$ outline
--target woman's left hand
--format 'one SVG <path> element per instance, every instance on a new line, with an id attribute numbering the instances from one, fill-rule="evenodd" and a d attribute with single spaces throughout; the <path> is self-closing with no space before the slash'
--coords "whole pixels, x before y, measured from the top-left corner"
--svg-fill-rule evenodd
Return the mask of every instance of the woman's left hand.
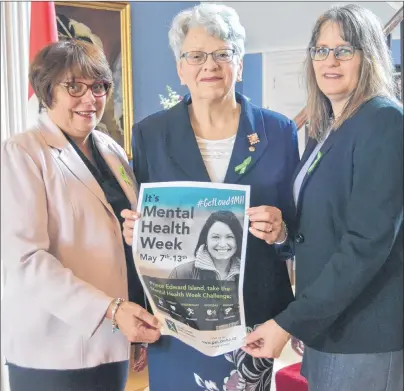
<path id="1" fill-rule="evenodd" d="M 280 242 L 284 240 L 286 234 L 284 231 L 282 223 L 282 212 L 278 208 L 270 206 L 263 205 L 258 207 L 252 207 L 247 210 L 247 214 L 249 217 L 251 224 L 249 230 L 254 236 L 263 240 L 269 244 L 273 244 L 276 240 L 276 242 Z"/>
<path id="2" fill-rule="evenodd" d="M 254 357 L 265 358 L 278 358 L 290 338 L 290 334 L 282 328 L 273 320 L 269 320 L 248 335 L 245 340 L 246 346 L 242 348 L 247 353 Z"/>

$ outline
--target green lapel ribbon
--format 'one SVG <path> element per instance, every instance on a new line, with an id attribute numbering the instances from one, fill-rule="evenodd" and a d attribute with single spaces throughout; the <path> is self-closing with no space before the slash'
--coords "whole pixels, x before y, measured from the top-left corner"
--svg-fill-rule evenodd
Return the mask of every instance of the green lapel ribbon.
<path id="1" fill-rule="evenodd" d="M 309 174 L 313 171 L 319 162 L 323 154 L 319 151 L 317 154 L 316 158 L 313 162 L 309 168 L 307 172 Z"/>
<path id="2" fill-rule="evenodd" d="M 120 169 L 120 174 L 122 178 L 127 185 L 132 186 L 132 184 L 126 173 L 126 172 L 123 166 L 121 164 L 119 171 Z"/>
<path id="3" fill-rule="evenodd" d="M 249 165 L 252 159 L 250 155 L 249 157 L 246 158 L 242 163 L 235 167 L 235 172 L 240 174 L 240 175 L 245 173 L 246 170 L 248 165 Z"/>

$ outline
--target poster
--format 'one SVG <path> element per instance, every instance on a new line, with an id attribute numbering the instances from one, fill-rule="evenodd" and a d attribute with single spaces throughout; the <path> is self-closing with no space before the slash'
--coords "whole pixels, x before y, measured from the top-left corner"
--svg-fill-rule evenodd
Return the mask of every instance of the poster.
<path id="1" fill-rule="evenodd" d="M 243 297 L 243 287 L 248 221 L 246 211 L 249 206 L 250 190 L 249 186 L 192 182 L 144 183 L 140 191 L 137 211 L 142 215 L 134 227 L 133 254 L 136 267 L 154 314 L 163 323 L 162 334 L 173 336 L 209 356 L 216 356 L 241 348 L 246 332 Z"/>

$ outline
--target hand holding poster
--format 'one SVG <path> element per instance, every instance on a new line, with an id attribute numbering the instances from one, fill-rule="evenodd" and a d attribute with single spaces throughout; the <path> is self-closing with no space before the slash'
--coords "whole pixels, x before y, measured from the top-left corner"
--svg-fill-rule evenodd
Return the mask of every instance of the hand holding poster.
<path id="1" fill-rule="evenodd" d="M 136 222 L 133 244 L 133 251 L 136 268 L 154 313 L 163 325 L 162 333 L 174 336 L 205 354 L 215 356 L 240 348 L 246 333 L 243 299 L 243 287 L 246 241 L 248 229 L 248 219 L 245 212 L 249 205 L 249 186 L 191 182 L 145 183 L 140 190 L 138 208 L 141 218 Z"/>

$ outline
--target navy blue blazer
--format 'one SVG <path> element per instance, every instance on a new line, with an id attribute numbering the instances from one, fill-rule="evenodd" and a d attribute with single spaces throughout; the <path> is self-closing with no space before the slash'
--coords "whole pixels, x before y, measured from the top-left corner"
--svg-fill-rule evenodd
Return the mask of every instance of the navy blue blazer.
<path id="1" fill-rule="evenodd" d="M 233 150 L 224 183 L 251 185 L 250 206 L 270 205 L 277 207 L 282 211 L 287 225 L 293 218 L 293 206 L 290 190 L 290 183 L 299 159 L 297 140 L 297 131 L 294 122 L 277 113 L 254 106 L 238 93 L 235 98 L 241 105 L 240 121 Z M 184 100 L 169 110 L 161 111 L 146 118 L 133 127 L 133 142 L 134 172 L 139 183 L 166 181 L 192 181 L 211 182 L 197 144 L 188 113 L 188 106 L 192 101 L 188 94 Z M 284 309 L 294 299 L 284 259 L 290 257 L 291 253 L 279 253 L 275 248 L 249 234 L 247 243 L 244 294 L 246 320 L 249 326 L 264 322 Z M 249 155 L 253 159 L 243 174 L 235 172 L 235 167 L 244 161 Z M 250 146 L 247 136 L 257 132 L 260 142 L 256 144 L 254 153 L 249 151 Z"/>
<path id="2" fill-rule="evenodd" d="M 335 353 L 372 353 L 394 351 L 403 349 L 403 110 L 390 100 L 377 97 L 364 104 L 355 115 L 329 136 L 320 150 L 322 155 L 311 171 L 305 174 L 297 204 L 295 245 L 296 267 L 296 300 L 275 319 L 282 327 L 311 347 L 321 351 Z M 295 177 L 318 142 L 310 138 Z"/>

